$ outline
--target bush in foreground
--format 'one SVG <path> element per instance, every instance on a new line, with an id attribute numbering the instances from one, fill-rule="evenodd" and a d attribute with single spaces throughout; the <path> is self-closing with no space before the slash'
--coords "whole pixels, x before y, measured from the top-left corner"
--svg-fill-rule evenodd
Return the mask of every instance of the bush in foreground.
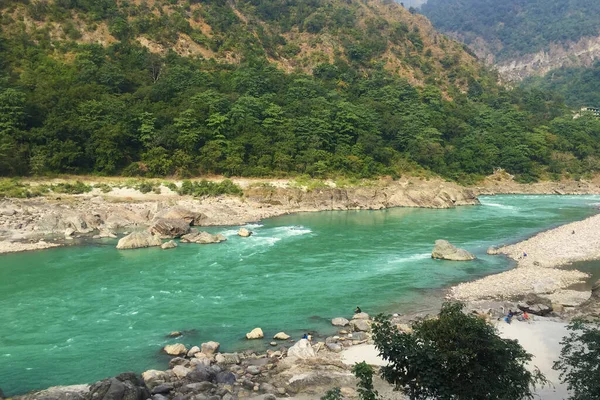
<path id="1" fill-rule="evenodd" d="M 387 318 L 378 315 L 374 329 L 374 342 L 381 355 L 389 364 L 381 369 L 382 377 L 413 400 L 422 400 L 432 398 L 446 400 L 469 400 L 484 399 L 511 400 L 532 399 L 535 385 L 546 383 L 546 379 L 537 368 L 532 373 L 525 367 L 532 357 L 514 340 L 500 338 L 495 329 L 484 320 L 476 316 L 463 313 L 463 304 L 448 303 L 443 306 L 438 318 L 421 321 L 413 324 L 413 333 L 403 333 L 394 327 Z"/>

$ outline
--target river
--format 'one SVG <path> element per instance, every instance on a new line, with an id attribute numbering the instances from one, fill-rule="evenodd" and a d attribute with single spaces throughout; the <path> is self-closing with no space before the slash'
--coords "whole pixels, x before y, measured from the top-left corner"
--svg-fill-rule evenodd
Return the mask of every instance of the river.
<path id="1" fill-rule="evenodd" d="M 597 212 L 600 196 L 504 196 L 481 197 L 481 205 L 442 210 L 398 208 L 378 211 L 347 211 L 303 213 L 270 219 L 248 227 L 256 233 L 249 238 L 237 237 L 235 228 L 211 228 L 210 232 L 223 232 L 230 240 L 216 245 L 182 244 L 175 250 L 147 249 L 120 251 L 115 249 L 116 240 L 106 239 L 76 246 L 0 256 L 0 387 L 9 395 L 50 386 L 91 382 L 129 370 L 166 369 L 168 358 L 159 353 L 164 344 L 179 342 L 193 346 L 212 339 L 221 342 L 223 351 L 235 351 L 249 346 L 262 347 L 274 333 L 284 331 L 296 338 L 305 331 L 330 332 L 329 318 L 350 315 L 357 304 L 367 313 L 428 311 L 439 303 L 440 289 L 455 283 L 505 270 L 511 266 L 506 258 L 485 254 L 489 246 L 513 242 L 557 225 L 582 219 Z M 476 254 L 479 259 L 471 262 L 449 262 L 430 259 L 433 242 L 441 237 Z M 256 326 L 265 330 L 266 340 L 249 344 L 242 337 Z M 180 339 L 168 339 L 165 335 L 174 330 L 185 332 Z"/>

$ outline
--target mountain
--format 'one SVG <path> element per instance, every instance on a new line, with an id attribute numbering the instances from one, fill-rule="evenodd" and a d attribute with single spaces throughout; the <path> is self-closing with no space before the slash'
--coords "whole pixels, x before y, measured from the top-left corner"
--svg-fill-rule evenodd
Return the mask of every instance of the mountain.
<path id="1" fill-rule="evenodd" d="M 437 174 L 467 183 L 502 167 L 524 181 L 543 177 L 592 173 L 600 169 L 600 121 L 588 118 L 574 119 L 559 98 L 537 90 L 510 89 L 497 84 L 498 76 L 481 65 L 465 46 L 436 32 L 426 18 L 390 0 L 121 0 L 0 0 L 0 176 L 64 173 L 141 176 L 219 174 L 249 176 L 287 176 L 292 175 L 369 177 L 408 174 Z"/>
<path id="2" fill-rule="evenodd" d="M 506 79 L 515 81 L 531 75 L 542 75 L 553 69 L 564 67 L 591 66 L 600 55 L 600 2 L 593 0 L 430 0 L 420 8 L 437 28 L 469 45 L 481 59 L 496 65 L 501 75 Z"/>

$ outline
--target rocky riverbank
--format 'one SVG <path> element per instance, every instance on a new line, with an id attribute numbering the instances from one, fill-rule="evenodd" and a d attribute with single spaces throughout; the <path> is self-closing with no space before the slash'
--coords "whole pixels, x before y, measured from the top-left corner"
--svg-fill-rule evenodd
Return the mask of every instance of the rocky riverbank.
<path id="1" fill-rule="evenodd" d="M 133 373 L 126 373 L 88 385 L 81 385 L 51 388 L 15 397 L 15 400 L 89 400 L 93 399 L 118 400 L 132 399 L 173 400 L 229 400 L 259 397 L 265 399 L 280 397 L 320 398 L 326 391 L 334 387 L 340 387 L 343 395 L 350 398 L 356 398 L 356 380 L 350 370 L 353 363 L 343 361 L 342 350 L 356 345 L 371 343 L 371 319 L 367 313 L 354 314 L 353 319 L 335 318 L 331 323 L 340 329 L 337 334 L 318 341 L 290 337 L 281 332 L 268 340 L 273 348 L 263 353 L 248 351 L 237 353 L 220 352 L 220 344 L 216 342 L 207 342 L 188 348 L 181 343 L 166 346 L 163 351 L 172 356 L 167 370 L 147 370 L 139 376 Z M 248 340 L 259 340 L 264 339 L 261 331 L 257 327 Z M 179 337 L 180 342 L 184 341 L 186 337 Z"/>
<path id="2" fill-rule="evenodd" d="M 223 196 L 199 198 L 180 196 L 165 186 L 160 186 L 160 194 L 152 193 L 143 194 L 133 189 L 116 189 L 104 194 L 99 188 L 82 195 L 54 195 L 29 199 L 0 199 L 0 253 L 40 249 L 63 245 L 78 237 L 113 237 L 120 231 L 146 229 L 162 218 L 170 218 L 181 216 L 193 216 L 187 225 L 206 226 L 239 225 L 289 213 L 330 210 L 342 210 L 381 209 L 391 207 L 410 207 L 447 208 L 456 206 L 478 204 L 478 200 L 470 189 L 440 180 L 405 179 L 397 181 L 385 180 L 373 182 L 367 186 L 341 188 L 328 186 L 316 188 L 299 187 L 288 181 L 273 182 L 240 180 L 236 182 L 243 188 L 244 196 Z"/>
<path id="3" fill-rule="evenodd" d="M 579 271 L 559 268 L 576 262 L 600 259 L 600 215 L 595 215 L 584 220 L 567 224 L 541 233 L 516 244 L 487 250 L 489 254 L 505 255 L 516 263 L 516 268 L 499 274 L 493 275 L 471 282 L 462 283 L 450 289 L 448 297 L 453 300 L 468 301 L 487 299 L 518 299 L 530 294 L 534 294 L 544 297 L 561 306 L 570 307 L 581 304 L 589 298 L 589 294 L 583 295 L 576 291 L 568 290 L 569 286 L 588 280 L 588 275 Z"/>

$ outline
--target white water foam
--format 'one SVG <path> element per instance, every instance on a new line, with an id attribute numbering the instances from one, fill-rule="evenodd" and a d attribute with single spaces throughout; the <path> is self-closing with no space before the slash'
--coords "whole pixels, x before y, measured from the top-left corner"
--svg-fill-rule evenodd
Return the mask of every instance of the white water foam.
<path id="1" fill-rule="evenodd" d="M 514 206 L 513 206 L 495 203 L 489 203 L 485 201 L 480 200 L 481 205 L 486 206 L 494 207 L 507 210 L 515 210 L 518 208 Z"/>
<path id="2" fill-rule="evenodd" d="M 431 253 L 420 253 L 422 254 L 417 254 L 406 257 L 396 258 L 389 260 L 388 259 L 388 264 L 400 264 L 408 262 L 431 258 Z"/>

